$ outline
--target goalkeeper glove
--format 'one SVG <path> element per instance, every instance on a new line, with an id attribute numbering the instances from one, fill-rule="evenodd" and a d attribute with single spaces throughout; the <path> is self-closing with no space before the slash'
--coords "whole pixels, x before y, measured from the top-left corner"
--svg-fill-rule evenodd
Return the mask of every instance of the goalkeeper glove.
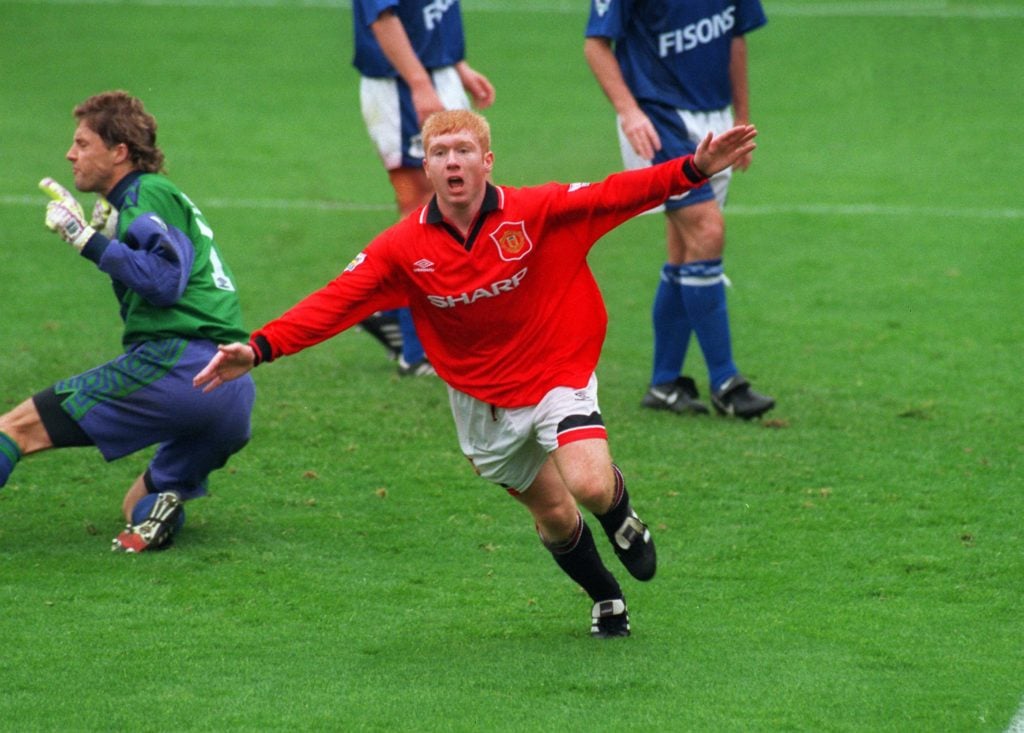
<path id="1" fill-rule="evenodd" d="M 45 222 L 46 227 L 59 235 L 80 253 L 96 231 L 85 223 L 85 214 L 80 204 L 69 191 L 51 178 L 45 178 L 40 181 L 39 188 L 53 199 L 47 206 Z"/>
<path id="2" fill-rule="evenodd" d="M 118 221 L 118 212 L 105 197 L 100 196 L 97 200 L 93 208 L 89 225 L 102 234 L 111 239 L 115 238 Z"/>

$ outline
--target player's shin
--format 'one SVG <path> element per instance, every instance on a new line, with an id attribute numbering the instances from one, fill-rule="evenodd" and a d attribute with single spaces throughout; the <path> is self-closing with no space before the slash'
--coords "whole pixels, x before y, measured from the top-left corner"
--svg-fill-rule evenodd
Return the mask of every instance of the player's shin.
<path id="1" fill-rule="evenodd" d="M 653 540 L 647 526 L 637 515 L 631 504 L 622 473 L 616 465 L 612 464 L 615 486 L 611 506 L 604 514 L 596 515 L 620 560 L 634 578 L 641 580 L 649 580 L 654 576 L 656 569 L 656 555 Z"/>
<path id="2" fill-rule="evenodd" d="M 622 598 L 622 591 L 617 581 L 603 563 L 599 555 L 591 532 L 581 515 L 577 514 L 577 526 L 572 536 L 563 542 L 551 543 L 542 536 L 541 540 L 552 555 L 559 567 L 574 581 L 584 589 L 595 602 Z"/>

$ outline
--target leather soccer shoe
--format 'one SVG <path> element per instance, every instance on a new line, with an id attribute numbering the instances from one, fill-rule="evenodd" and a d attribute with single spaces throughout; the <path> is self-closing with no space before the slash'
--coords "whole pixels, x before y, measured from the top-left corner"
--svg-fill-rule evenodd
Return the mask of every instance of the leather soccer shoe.
<path id="1" fill-rule="evenodd" d="M 377 311 L 359 324 L 362 329 L 380 342 L 387 351 L 389 360 L 397 360 L 401 354 L 403 342 L 399 323 L 397 318 Z"/>
<path id="2" fill-rule="evenodd" d="M 628 637 L 630 633 L 630 627 L 627 609 L 623 598 L 596 602 L 592 609 L 591 637 L 598 638 Z"/>
<path id="3" fill-rule="evenodd" d="M 434 368 L 427 359 L 411 364 L 407 362 L 401 355 L 398 360 L 398 373 L 400 377 L 436 376 L 436 372 Z"/>
<path id="4" fill-rule="evenodd" d="M 170 546 L 173 529 L 183 511 L 182 503 L 179 496 L 173 492 L 163 492 L 158 494 L 155 503 L 144 520 L 134 525 L 130 524 L 112 542 L 112 550 L 133 553 L 163 549 Z"/>
<path id="5" fill-rule="evenodd" d="M 699 395 L 694 380 L 688 377 L 680 376 L 673 382 L 651 386 L 643 398 L 641 404 L 646 408 L 667 410 L 680 414 L 709 414 L 709 408 L 697 399 Z"/>
<path id="6" fill-rule="evenodd" d="M 655 548 L 651 534 L 647 526 L 630 507 L 630 513 L 610 538 L 615 552 L 621 562 L 630 574 L 635 578 L 642 581 L 650 580 L 655 574 L 657 564 Z"/>
<path id="7" fill-rule="evenodd" d="M 738 374 L 730 378 L 716 391 L 712 393 L 711 400 L 717 412 L 722 415 L 733 416 L 748 420 L 759 417 L 775 406 L 775 400 L 768 396 L 757 393 L 751 389 L 748 381 Z"/>

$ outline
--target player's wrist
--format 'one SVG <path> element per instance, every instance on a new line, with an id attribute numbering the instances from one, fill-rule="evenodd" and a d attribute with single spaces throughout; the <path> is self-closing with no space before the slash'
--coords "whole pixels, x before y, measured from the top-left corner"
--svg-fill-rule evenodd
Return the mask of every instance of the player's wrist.
<path id="1" fill-rule="evenodd" d="M 711 177 L 700 168 L 697 163 L 695 156 L 691 155 L 684 158 L 682 166 L 684 175 L 693 183 L 700 183 Z"/>
<path id="2" fill-rule="evenodd" d="M 248 346 L 252 352 L 253 356 L 253 367 L 259 366 L 261 363 L 268 362 L 273 360 L 273 352 L 270 344 L 266 337 L 261 334 L 251 336 Z"/>
<path id="3" fill-rule="evenodd" d="M 96 230 L 91 226 L 87 225 L 68 243 L 81 255 L 91 240 L 97 234 Z"/>

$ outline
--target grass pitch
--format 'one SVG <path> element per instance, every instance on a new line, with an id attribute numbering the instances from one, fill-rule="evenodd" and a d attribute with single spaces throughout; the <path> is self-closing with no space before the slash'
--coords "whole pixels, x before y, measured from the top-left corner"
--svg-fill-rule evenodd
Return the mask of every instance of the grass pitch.
<path id="1" fill-rule="evenodd" d="M 629 725 L 660 731 L 1019 731 L 1024 724 L 1020 623 L 1022 563 L 1021 305 L 1022 255 L 1018 130 L 1022 109 L 1017 59 L 1024 14 L 1011 2 L 766 3 L 770 25 L 750 37 L 754 119 L 762 132 L 753 170 L 733 179 L 727 259 L 737 362 L 779 405 L 768 420 L 753 424 L 645 413 L 638 406 L 650 370 L 650 301 L 662 254 L 662 221 L 644 216 L 604 238 L 592 255 L 612 320 L 599 376 L 612 445 L 642 515 L 654 524 L 662 566 L 650 585 L 625 581 L 635 632 L 631 639 L 598 644 L 587 637 L 589 603 L 545 556 L 521 507 L 472 475 L 457 449 L 442 386 L 431 380 L 399 381 L 371 338 L 354 332 L 259 371 L 254 442 L 212 481 L 212 496 L 189 506 L 189 522 L 174 551 L 130 558 L 109 553 L 124 489 L 145 465 L 146 454 L 105 465 L 90 449 L 53 452 L 24 460 L 0 496 L 0 730 L 620 730 Z M 34 186 L 46 174 L 67 182 L 72 105 L 98 90 L 121 87 L 141 96 L 158 118 L 171 176 L 205 211 L 239 282 L 248 325 L 254 328 L 336 274 L 373 235 L 392 221 L 391 193 L 359 119 L 348 7 L 292 3 L 63 3 L 0 1 L 0 212 L 4 225 L 0 410 L 119 351 L 117 312 L 104 278 L 41 227 L 45 200 Z M 598 179 L 619 166 L 611 111 L 581 58 L 585 3 L 465 1 L 471 62 L 495 82 L 496 180 L 511 184 Z M 707 379 L 693 344 L 689 369 L 701 384 Z"/>

